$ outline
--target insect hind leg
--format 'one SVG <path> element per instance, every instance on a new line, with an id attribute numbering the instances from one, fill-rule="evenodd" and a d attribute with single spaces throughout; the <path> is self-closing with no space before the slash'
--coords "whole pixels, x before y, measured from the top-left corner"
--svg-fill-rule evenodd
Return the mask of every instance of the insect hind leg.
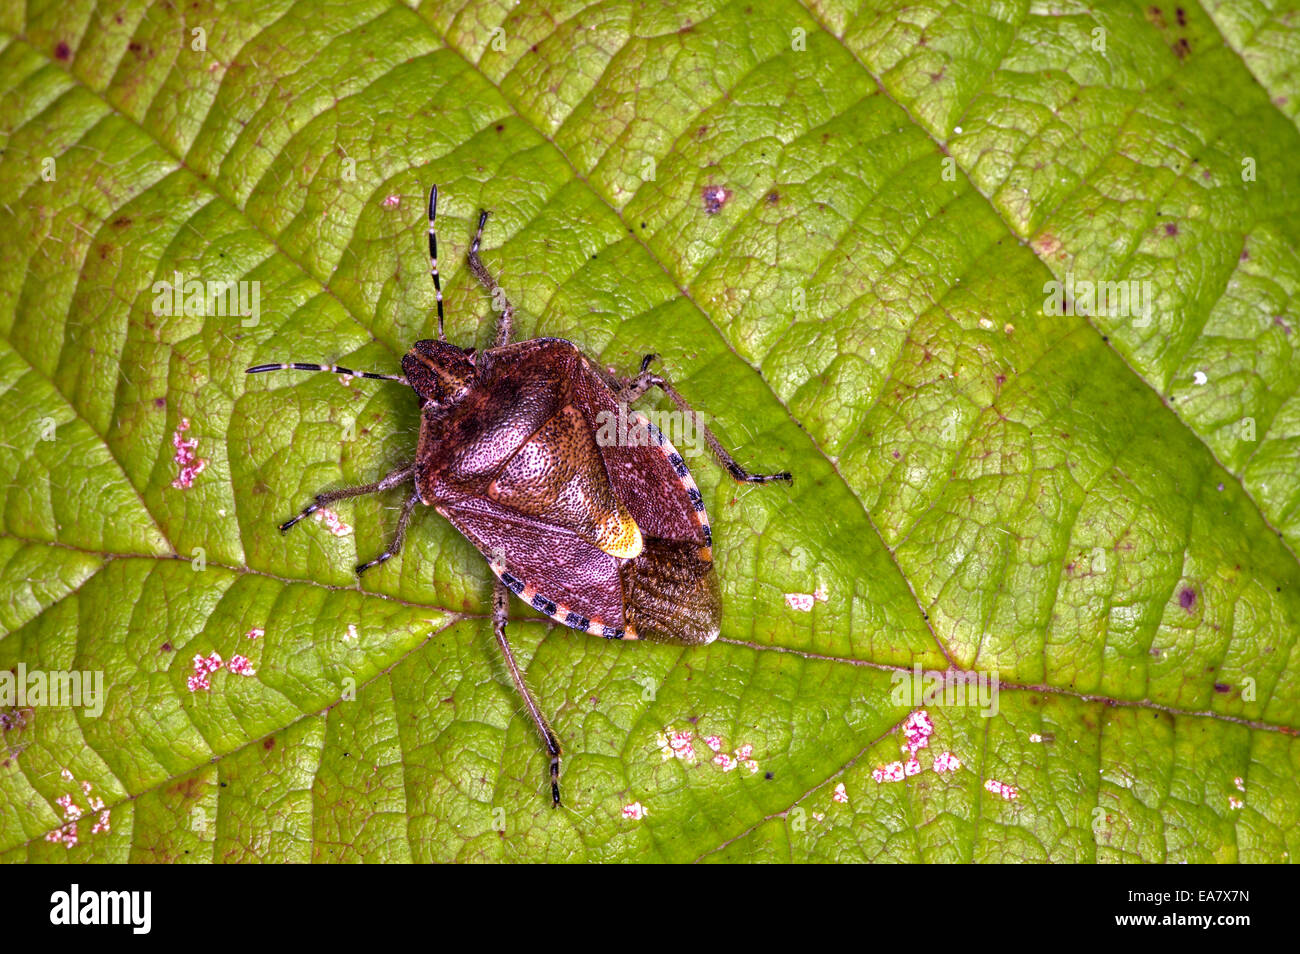
<path id="1" fill-rule="evenodd" d="M 628 378 L 615 379 L 615 396 L 620 403 L 630 404 L 641 397 L 652 387 L 658 387 L 668 396 L 683 414 L 691 415 L 709 447 L 719 462 L 738 483 L 764 483 L 774 481 L 792 482 L 793 476 L 787 471 L 769 474 L 754 473 L 743 468 L 725 448 L 696 411 L 666 378 L 648 370 L 649 366 L 658 356 L 654 354 L 648 354 L 643 358 L 639 374 Z"/>
<path id="2" fill-rule="evenodd" d="M 510 343 L 514 312 L 514 307 L 499 284 L 489 271 L 482 261 L 479 252 L 484 227 L 490 213 L 484 209 L 480 214 L 477 230 L 468 255 L 468 263 L 476 278 L 488 292 L 492 299 L 494 308 L 500 307 L 495 344 L 496 348 Z"/>
<path id="3" fill-rule="evenodd" d="M 303 519 L 317 511 L 321 507 L 338 500 L 381 492 L 397 486 L 412 478 L 414 471 L 414 465 L 410 464 L 392 472 L 375 482 L 368 484 L 318 493 L 314 498 L 313 502 L 293 517 L 278 526 L 282 533 L 287 531 Z"/>
<path id="4" fill-rule="evenodd" d="M 493 594 L 493 629 L 507 668 L 517 691 L 546 747 L 550 760 L 550 779 L 553 807 L 559 807 L 561 803 L 559 784 L 560 759 L 562 752 L 559 740 L 524 681 L 523 675 L 518 665 L 508 641 L 505 630 L 508 620 L 508 607 L 510 591 L 500 579 L 495 579 Z"/>

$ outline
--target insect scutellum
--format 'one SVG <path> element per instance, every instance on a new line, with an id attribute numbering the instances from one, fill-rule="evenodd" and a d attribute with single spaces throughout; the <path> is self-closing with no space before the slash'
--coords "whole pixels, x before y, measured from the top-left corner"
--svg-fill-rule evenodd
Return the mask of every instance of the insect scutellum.
<path id="1" fill-rule="evenodd" d="M 716 636 L 719 608 L 710 529 L 701 497 L 680 456 L 663 437 L 642 461 L 655 473 L 636 476 L 636 486 L 660 487 L 667 502 L 635 500 L 638 495 L 614 487 L 605 456 L 615 451 L 597 448 L 576 397 L 520 440 L 491 473 L 482 500 L 498 507 L 508 520 L 511 513 L 570 536 L 618 572 L 625 625 L 606 623 L 573 601 L 555 600 L 555 592 L 573 592 L 570 580 L 541 578 L 540 588 L 510 564 L 511 555 L 482 542 L 469 512 L 458 517 L 454 504 L 432 492 L 442 449 L 431 435 L 457 412 L 471 413 L 497 394 L 485 383 L 488 365 L 497 373 L 519 367 L 518 379 L 500 393 L 515 395 L 532 379 L 541 387 L 564 387 L 552 378 L 536 378 L 536 352 L 550 348 L 582 381 L 568 385 L 612 406 L 631 404 L 654 386 L 663 391 L 683 414 L 692 415 L 713 454 L 737 482 L 792 481 L 790 473 L 754 474 L 740 466 L 682 396 L 665 378 L 648 370 L 655 354 L 646 354 L 637 374 L 623 378 L 602 370 L 567 341 L 543 338 L 511 345 L 514 307 L 478 255 L 488 212 L 483 210 L 466 259 L 471 271 L 499 308 L 494 346 L 481 354 L 446 342 L 435 226 L 438 190 L 433 185 L 428 198 L 428 249 L 436 299 L 437 339 L 418 340 L 402 359 L 402 375 L 353 370 L 336 365 L 294 362 L 261 364 L 247 369 L 247 373 L 287 370 L 319 371 L 407 384 L 419 398 L 422 420 L 416 459 L 370 484 L 319 492 L 308 506 L 279 526 L 282 532 L 334 501 L 408 486 L 393 538 L 379 556 L 356 567 L 358 575 L 399 553 L 417 503 L 434 504 L 486 556 L 495 575 L 492 605 L 493 630 L 509 675 L 548 751 L 553 805 L 559 806 L 560 742 L 528 687 L 506 636 L 510 593 L 566 625 L 611 638 L 653 638 L 686 644 L 709 642 Z M 536 483 L 535 458 L 558 461 L 545 476 L 552 481 L 540 491 L 514 488 L 510 462 L 528 446 L 531 463 L 521 472 Z M 686 537 L 662 537 L 649 532 L 665 519 L 654 507 L 674 508 Z M 590 507 L 593 495 L 606 501 L 595 514 L 565 512 L 568 485 L 582 488 L 576 496 Z M 522 510 L 500 509 L 513 492 Z M 574 447 L 587 449 L 574 459 Z M 640 509 L 634 518 L 628 506 Z"/>

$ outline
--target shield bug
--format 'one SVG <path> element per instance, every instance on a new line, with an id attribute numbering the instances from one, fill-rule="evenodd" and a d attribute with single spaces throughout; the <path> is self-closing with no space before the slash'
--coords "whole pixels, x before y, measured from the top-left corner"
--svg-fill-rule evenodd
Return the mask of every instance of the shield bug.
<path id="1" fill-rule="evenodd" d="M 712 551 L 713 541 L 703 499 L 683 459 L 664 434 L 629 405 L 653 387 L 660 388 L 697 427 L 717 459 L 737 482 L 791 481 L 790 473 L 754 474 L 737 463 L 669 381 L 648 369 L 656 355 L 646 355 L 637 374 L 622 378 L 602 368 L 567 340 L 547 337 L 511 342 L 514 308 L 480 258 L 479 248 L 488 213 L 483 210 L 467 257 L 471 272 L 501 307 L 494 346 L 481 352 L 446 342 L 435 229 L 437 188 L 433 187 L 428 203 L 430 272 L 436 293 L 438 338 L 417 341 L 402 359 L 402 375 L 361 372 L 331 364 L 267 363 L 247 369 L 248 373 L 295 369 L 401 382 L 413 388 L 422 417 L 414 460 L 371 484 L 320 492 L 306 508 L 279 526 L 282 532 L 332 501 L 399 488 L 407 491 L 392 540 L 380 556 L 356 567 L 359 574 L 398 554 L 417 503 L 435 508 L 487 558 L 494 580 L 493 628 L 509 674 L 549 754 L 552 801 L 558 807 L 561 745 L 526 683 L 506 637 L 509 592 L 563 625 L 609 639 L 643 639 L 691 645 L 711 643 L 720 631 L 720 598 Z M 609 440 L 607 423 L 615 420 L 630 423 Z"/>

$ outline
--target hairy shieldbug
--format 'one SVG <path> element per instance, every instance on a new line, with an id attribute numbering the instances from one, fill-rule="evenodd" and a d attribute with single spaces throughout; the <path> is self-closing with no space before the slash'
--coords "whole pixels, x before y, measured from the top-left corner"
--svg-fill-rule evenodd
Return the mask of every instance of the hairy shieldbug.
<path id="1" fill-rule="evenodd" d="M 391 543 L 378 557 L 357 567 L 358 574 L 398 554 L 417 503 L 434 507 L 486 557 L 494 574 L 493 626 L 506 667 L 549 753 L 553 805 L 559 806 L 560 743 L 526 684 L 506 636 L 509 592 L 564 625 L 610 639 L 645 639 L 690 645 L 711 643 L 720 631 L 720 598 L 712 556 L 712 535 L 702 498 L 680 454 L 655 426 L 627 406 L 653 387 L 662 389 L 684 415 L 690 415 L 719 461 L 737 482 L 791 481 L 790 473 L 753 474 L 740 467 L 670 382 L 647 369 L 656 356 L 646 355 L 636 376 L 618 377 L 600 367 L 568 340 L 546 337 L 511 343 L 514 308 L 478 256 L 488 212 L 482 211 L 467 262 L 476 278 L 501 306 L 494 347 L 481 352 L 446 342 L 435 229 L 437 186 L 429 197 L 429 256 L 437 306 L 438 339 L 418 340 L 402 360 L 403 375 L 360 372 L 334 365 L 277 362 L 248 368 L 247 373 L 295 369 L 395 381 L 409 385 L 419 398 L 421 421 L 415 460 L 371 484 L 322 492 L 304 509 L 279 527 L 284 531 L 329 502 L 410 485 Z M 598 424 L 615 416 L 634 422 L 630 440 L 598 440 Z"/>

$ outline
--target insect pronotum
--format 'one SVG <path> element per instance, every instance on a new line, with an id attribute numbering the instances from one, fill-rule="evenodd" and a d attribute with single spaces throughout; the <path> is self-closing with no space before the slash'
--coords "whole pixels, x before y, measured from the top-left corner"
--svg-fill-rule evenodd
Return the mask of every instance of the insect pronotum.
<path id="1" fill-rule="evenodd" d="M 710 643 L 719 633 L 720 601 L 712 554 L 712 535 L 702 497 L 680 454 L 656 427 L 628 406 L 653 386 L 662 390 L 684 415 L 690 415 L 715 456 L 737 482 L 791 481 L 790 473 L 754 474 L 739 465 L 667 379 L 648 370 L 656 355 L 646 355 L 637 374 L 621 378 L 607 371 L 566 340 L 551 337 L 511 342 L 514 308 L 480 258 L 479 248 L 488 213 L 483 210 L 467 257 L 471 272 L 501 306 L 494 347 L 481 352 L 446 342 L 435 229 L 437 186 L 429 196 L 429 257 L 436 298 L 438 338 L 417 341 L 402 360 L 403 374 L 382 374 L 323 364 L 273 363 L 250 367 L 248 373 L 287 370 L 321 371 L 408 384 L 420 399 L 421 421 L 415 459 L 371 484 L 320 492 L 306 508 L 279 526 L 282 532 L 333 501 L 399 488 L 407 489 L 395 532 L 384 552 L 356 568 L 359 574 L 398 554 L 417 503 L 433 507 L 482 552 L 495 576 L 492 610 L 494 632 L 509 675 L 549 753 L 552 805 L 559 805 L 560 742 L 526 683 L 507 639 L 509 592 L 564 625 L 611 639 L 646 639 L 686 644 Z M 613 415 L 634 422 L 622 440 L 598 440 L 598 423 Z"/>

